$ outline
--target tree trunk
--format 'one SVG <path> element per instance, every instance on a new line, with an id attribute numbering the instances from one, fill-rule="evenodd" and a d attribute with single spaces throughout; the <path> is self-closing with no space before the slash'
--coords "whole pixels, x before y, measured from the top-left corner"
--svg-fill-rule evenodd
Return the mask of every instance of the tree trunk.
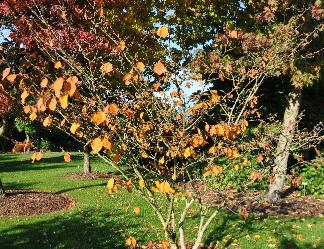
<path id="1" fill-rule="evenodd" d="M 289 150 L 294 134 L 298 119 L 299 109 L 301 104 L 302 98 L 302 87 L 293 86 L 293 88 L 288 97 L 288 102 L 285 111 L 282 125 L 281 129 L 282 131 L 277 145 L 274 163 L 274 178 L 273 182 L 269 185 L 269 191 L 267 196 L 269 200 L 275 201 L 279 199 L 282 191 L 286 176 L 287 170 L 287 166 L 289 154 Z"/>
<path id="2" fill-rule="evenodd" d="M 2 184 L 1 177 L 0 179 L 0 198 L 3 198 L 5 196 L 5 192 L 4 188 Z"/>
<path id="3" fill-rule="evenodd" d="M 88 146 L 85 146 L 84 149 L 84 173 L 87 173 L 85 174 L 91 173 L 90 157 L 90 151 Z"/>

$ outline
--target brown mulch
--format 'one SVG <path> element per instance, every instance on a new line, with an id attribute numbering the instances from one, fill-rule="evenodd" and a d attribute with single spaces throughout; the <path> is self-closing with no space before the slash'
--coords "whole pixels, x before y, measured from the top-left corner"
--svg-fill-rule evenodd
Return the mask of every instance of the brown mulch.
<path id="1" fill-rule="evenodd" d="M 53 193 L 49 192 L 45 192 L 26 190 L 6 190 L 6 196 L 0 199 L 0 216 L 29 216 L 40 215 L 63 210 L 69 209 L 75 206 L 75 201 L 70 197 L 60 194 Z"/>
<path id="2" fill-rule="evenodd" d="M 88 180 L 103 179 L 107 179 L 112 177 L 116 177 L 117 176 L 111 173 L 99 172 L 95 172 L 87 173 L 79 172 L 77 173 L 72 173 L 64 175 L 65 178 L 72 179 L 83 179 Z"/>
<path id="3" fill-rule="evenodd" d="M 194 186 L 196 190 L 200 189 L 202 193 L 203 199 L 202 197 L 203 202 L 207 203 L 215 207 L 222 207 L 222 206 L 235 212 L 242 210 L 245 210 L 249 213 L 253 213 L 259 216 L 291 216 L 306 217 L 313 216 L 324 217 L 324 200 L 314 198 L 313 196 L 302 196 L 297 191 L 289 193 L 283 198 L 275 202 L 268 201 L 264 197 L 266 193 L 258 191 L 244 191 L 238 192 L 234 190 L 226 190 L 218 192 L 208 187 L 204 188 L 198 185 L 198 187 Z M 194 193 L 192 185 L 186 187 L 187 191 L 191 193 Z"/>

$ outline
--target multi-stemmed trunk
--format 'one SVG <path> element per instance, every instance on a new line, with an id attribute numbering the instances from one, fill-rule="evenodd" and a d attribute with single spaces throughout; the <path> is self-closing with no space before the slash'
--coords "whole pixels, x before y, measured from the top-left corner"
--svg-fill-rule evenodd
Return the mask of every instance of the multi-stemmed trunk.
<path id="1" fill-rule="evenodd" d="M 303 90 L 301 86 L 293 86 L 292 90 L 288 97 L 288 100 L 284 115 L 283 121 L 281 129 L 281 133 L 279 139 L 276 150 L 273 174 L 274 172 L 274 178 L 273 182 L 269 185 L 268 199 L 274 201 L 278 200 L 283 189 L 284 184 L 287 172 L 287 167 L 289 154 L 289 150 L 293 139 L 298 120 L 298 116 L 301 103 L 302 99 L 302 90 Z"/>
<path id="2" fill-rule="evenodd" d="M 84 173 L 88 174 L 91 173 L 90 155 L 90 151 L 89 146 L 85 146 L 84 149 Z"/>

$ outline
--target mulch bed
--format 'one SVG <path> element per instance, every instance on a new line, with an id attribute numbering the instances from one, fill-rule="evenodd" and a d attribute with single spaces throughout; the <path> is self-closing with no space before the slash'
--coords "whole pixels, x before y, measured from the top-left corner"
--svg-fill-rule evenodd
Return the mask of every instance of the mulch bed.
<path id="1" fill-rule="evenodd" d="M 29 216 L 40 215 L 63 210 L 69 209 L 75 206 L 75 201 L 70 197 L 61 194 L 57 194 L 49 192 L 44 192 L 25 190 L 6 190 L 6 196 L 0 199 L 0 216 Z"/>
<path id="2" fill-rule="evenodd" d="M 85 173 L 81 172 L 79 173 L 72 173 L 64 175 L 65 178 L 72 179 L 83 179 L 87 180 L 104 179 L 109 179 L 107 178 L 115 177 L 116 179 L 116 175 L 115 175 L 111 173 L 99 172 Z"/>
<path id="3" fill-rule="evenodd" d="M 257 191 L 238 192 L 234 190 L 216 191 L 211 188 L 203 188 L 200 186 L 194 186 L 196 190 L 200 188 L 202 192 L 202 201 L 216 207 L 222 207 L 224 202 L 225 203 L 224 207 L 233 211 L 241 213 L 243 209 L 249 213 L 253 213 L 258 216 L 268 217 L 269 216 L 291 216 L 306 217 L 313 216 L 324 217 L 324 200 L 314 198 L 313 196 L 302 196 L 297 192 L 288 193 L 285 197 L 276 202 L 272 202 L 265 199 L 264 197 L 266 193 Z M 186 186 L 187 192 L 194 193 L 193 186 Z"/>

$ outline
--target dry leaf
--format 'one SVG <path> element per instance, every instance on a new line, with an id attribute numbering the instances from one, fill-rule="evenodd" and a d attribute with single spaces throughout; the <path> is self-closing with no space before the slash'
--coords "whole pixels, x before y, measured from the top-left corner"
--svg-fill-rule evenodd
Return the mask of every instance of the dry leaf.
<path id="1" fill-rule="evenodd" d="M 71 128 L 70 126 L 70 131 L 73 135 L 74 134 L 79 130 L 80 126 L 80 124 L 78 123 L 72 123 Z"/>
<path id="2" fill-rule="evenodd" d="M 64 152 L 64 161 L 67 162 L 71 162 L 72 161 L 71 158 L 71 154 L 68 152 Z"/>
<path id="3" fill-rule="evenodd" d="M 157 62 L 159 63 L 155 64 L 154 68 L 154 72 L 158 75 L 160 76 L 160 75 L 164 74 L 167 70 L 163 64 L 162 62 Z"/>
<path id="4" fill-rule="evenodd" d="M 136 69 L 138 69 L 140 71 L 144 71 L 145 66 L 144 63 L 140 62 L 137 62 L 136 65 Z"/>
<path id="5" fill-rule="evenodd" d="M 40 84 L 42 88 L 43 88 L 47 87 L 48 83 L 48 79 L 46 78 L 42 79 L 42 80 Z"/>
<path id="6" fill-rule="evenodd" d="M 169 35 L 169 30 L 167 26 L 161 26 L 158 30 L 158 36 L 164 39 L 168 37 Z"/>
<path id="7" fill-rule="evenodd" d="M 22 104 L 25 104 L 25 101 L 28 96 L 29 96 L 29 93 L 25 88 L 23 92 L 21 95 L 21 100 Z"/>
<path id="8" fill-rule="evenodd" d="M 106 115 L 105 112 L 101 111 L 94 113 L 91 117 L 91 121 L 97 125 L 99 125 L 103 123 L 106 119 Z"/>
<path id="9" fill-rule="evenodd" d="M 56 79 L 53 84 L 52 87 L 54 89 L 55 95 L 58 99 L 60 97 L 62 88 L 63 88 L 64 79 L 61 77 L 60 77 Z"/>
<path id="10" fill-rule="evenodd" d="M 44 120 L 43 122 L 43 126 L 46 127 L 51 126 L 52 122 L 53 121 L 51 116 L 47 116 Z"/>
<path id="11" fill-rule="evenodd" d="M 55 69 L 59 69 L 63 66 L 62 65 L 60 61 L 56 61 L 58 62 L 55 62 L 54 67 Z"/>
<path id="12" fill-rule="evenodd" d="M 140 212 L 140 208 L 138 207 L 134 207 L 134 209 L 133 209 L 135 214 L 138 215 Z"/>
<path id="13" fill-rule="evenodd" d="M 41 152 L 35 152 L 34 154 L 33 152 L 32 159 L 32 163 L 34 163 L 36 161 L 40 161 L 42 157 L 42 156 Z"/>
<path id="14" fill-rule="evenodd" d="M 6 77 L 6 78 L 9 82 L 13 83 L 15 80 L 17 76 L 16 74 L 11 74 Z"/>
<path id="15" fill-rule="evenodd" d="M 136 239 L 132 238 L 134 237 L 129 237 L 126 241 L 126 245 L 133 249 L 136 248 L 136 243 L 137 245 Z"/>
<path id="16" fill-rule="evenodd" d="M 2 73 L 2 80 L 3 80 L 10 74 L 11 68 L 9 67 L 5 69 L 4 69 Z"/>
<path id="17" fill-rule="evenodd" d="M 60 98 L 60 104 L 63 109 L 66 109 L 68 106 L 68 96 L 70 95 L 67 94 L 65 95 L 64 96 Z"/>
<path id="18" fill-rule="evenodd" d="M 100 71 L 104 74 L 107 74 L 113 71 L 113 65 L 111 63 L 107 62 L 105 63 L 100 67 Z"/>
<path id="19" fill-rule="evenodd" d="M 56 108 L 57 102 L 55 98 L 52 98 L 49 103 L 48 106 L 51 111 L 54 111 Z"/>
<path id="20" fill-rule="evenodd" d="M 95 154 L 99 153 L 103 147 L 103 142 L 100 137 L 98 137 L 94 139 L 91 143 L 92 153 Z"/>

